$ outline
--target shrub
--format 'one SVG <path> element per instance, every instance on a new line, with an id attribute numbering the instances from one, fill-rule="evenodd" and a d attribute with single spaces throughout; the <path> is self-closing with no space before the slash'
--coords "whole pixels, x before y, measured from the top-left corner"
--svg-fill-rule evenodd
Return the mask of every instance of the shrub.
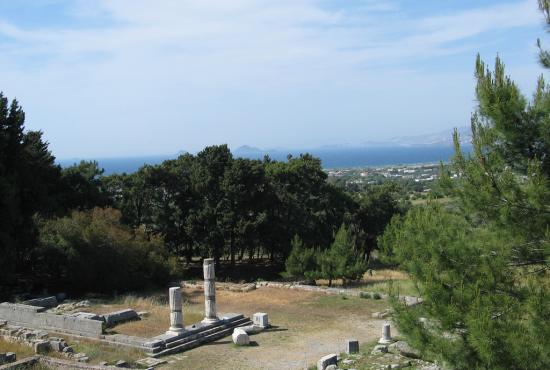
<path id="1" fill-rule="evenodd" d="M 371 298 L 371 294 L 368 292 L 360 292 L 359 296 L 361 296 L 359 297 L 365 299 L 369 299 Z"/>
<path id="2" fill-rule="evenodd" d="M 51 283 L 73 292 L 98 292 L 109 293 L 143 288 L 153 284 L 163 284 L 170 279 L 169 261 L 161 239 L 153 236 L 148 236 L 143 229 L 132 230 L 120 223 L 121 213 L 117 210 L 96 208 L 86 212 L 73 212 L 70 216 L 46 221 L 41 223 L 37 270 L 48 278 Z"/>
<path id="3" fill-rule="evenodd" d="M 376 300 L 379 300 L 383 297 L 378 293 L 373 293 L 372 296 L 372 298 Z"/>

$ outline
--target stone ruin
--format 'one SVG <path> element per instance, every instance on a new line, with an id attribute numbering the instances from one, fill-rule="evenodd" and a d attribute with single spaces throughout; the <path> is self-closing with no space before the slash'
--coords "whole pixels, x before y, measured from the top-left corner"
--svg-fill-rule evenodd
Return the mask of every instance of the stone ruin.
<path id="1" fill-rule="evenodd" d="M 4 320 L 9 331 L 11 327 L 20 328 L 29 328 L 78 336 L 99 340 L 105 343 L 136 348 L 145 351 L 150 357 L 158 357 L 183 351 L 211 342 L 232 334 L 239 327 L 237 338 L 240 345 L 249 343 L 248 334 L 254 334 L 269 327 L 267 313 L 258 313 L 253 316 L 254 323 L 248 318 L 241 314 L 232 313 L 218 314 L 216 306 L 215 269 L 213 259 L 205 259 L 203 263 L 205 308 L 205 315 L 202 321 L 188 326 L 184 326 L 184 315 L 180 287 L 169 288 L 170 326 L 166 332 L 160 335 L 150 338 L 137 337 L 120 334 L 107 334 L 103 332 L 104 328 L 126 320 L 139 319 L 134 310 L 123 310 L 107 315 L 100 316 L 86 313 L 68 314 L 58 314 L 51 312 L 45 312 L 46 307 L 5 302 L 0 304 L 0 320 Z M 46 299 L 47 306 L 51 308 L 53 300 Z M 41 304 L 43 301 L 32 301 L 33 304 Z"/>

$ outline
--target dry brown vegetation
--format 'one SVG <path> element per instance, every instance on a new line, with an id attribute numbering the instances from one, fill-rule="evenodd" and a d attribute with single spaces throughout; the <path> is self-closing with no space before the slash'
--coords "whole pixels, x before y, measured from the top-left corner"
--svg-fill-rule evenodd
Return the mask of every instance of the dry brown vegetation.
<path id="1" fill-rule="evenodd" d="M 370 300 L 352 297 L 334 296 L 295 290 L 264 287 L 246 293 L 217 290 L 217 304 L 219 314 L 234 312 L 250 316 L 256 312 L 267 312 L 273 328 L 251 337 L 252 345 L 247 347 L 235 347 L 228 337 L 177 355 L 166 357 L 169 362 L 160 369 L 298 369 L 314 363 L 322 355 L 332 352 L 341 352 L 344 348 L 344 339 L 351 337 L 357 338 L 362 344 L 377 339 L 380 335 L 382 321 L 370 318 L 373 312 L 383 310 L 389 306 L 385 300 Z M 103 302 L 90 307 L 89 312 L 103 313 L 129 307 L 139 311 L 144 310 L 151 313 L 142 320 L 116 326 L 113 331 L 129 335 L 152 336 L 163 333 L 169 325 L 169 313 L 165 291 L 143 298 L 131 296 L 118 299 L 112 302 Z M 144 355 L 121 348 L 98 345 L 92 342 L 82 341 L 76 344 L 78 349 L 91 355 L 92 362 L 105 361 L 114 361 L 122 358 L 133 362 Z M 196 322 L 202 319 L 204 305 L 203 291 L 199 289 L 184 288 L 182 293 L 185 301 L 184 314 L 186 323 Z"/>

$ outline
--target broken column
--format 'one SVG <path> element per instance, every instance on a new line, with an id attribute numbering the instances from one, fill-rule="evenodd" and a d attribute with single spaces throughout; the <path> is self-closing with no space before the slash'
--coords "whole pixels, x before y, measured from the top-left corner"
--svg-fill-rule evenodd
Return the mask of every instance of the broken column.
<path id="1" fill-rule="evenodd" d="M 209 258 L 204 260 L 203 264 L 204 280 L 205 309 L 205 317 L 202 322 L 205 323 L 213 323 L 218 321 L 219 319 L 217 316 L 216 308 L 215 289 L 215 276 L 214 259 Z"/>
<path id="2" fill-rule="evenodd" d="M 388 344 L 393 342 L 392 338 L 391 337 L 391 333 L 390 324 L 388 323 L 384 323 L 383 327 L 382 336 L 379 340 L 378 343 L 381 344 Z"/>
<path id="3" fill-rule="evenodd" d="M 169 289 L 170 322 L 170 329 L 165 333 L 170 334 L 179 334 L 184 331 L 182 306 L 181 291 L 179 287 L 173 287 Z"/>

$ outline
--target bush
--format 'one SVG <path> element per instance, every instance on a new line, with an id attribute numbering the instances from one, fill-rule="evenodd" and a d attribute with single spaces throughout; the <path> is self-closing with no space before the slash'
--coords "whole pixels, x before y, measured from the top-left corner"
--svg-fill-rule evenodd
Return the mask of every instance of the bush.
<path id="1" fill-rule="evenodd" d="M 383 297 L 378 293 L 373 293 L 372 296 L 372 298 L 376 300 L 379 300 Z"/>
<path id="2" fill-rule="evenodd" d="M 368 292 L 360 292 L 359 296 L 364 299 L 368 299 L 372 298 L 370 293 Z"/>
<path id="3" fill-rule="evenodd" d="M 40 237 L 37 270 L 44 275 L 59 288 L 74 292 L 93 292 L 112 293 L 145 288 L 153 284 L 165 284 L 170 278 L 169 259 L 160 238 L 148 236 L 143 229 L 132 230 L 120 223 L 121 213 L 117 210 L 96 208 L 86 212 L 73 212 L 71 216 L 45 221 L 40 226 Z"/>
<path id="4" fill-rule="evenodd" d="M 315 271 L 317 268 L 315 253 L 314 248 L 307 248 L 300 239 L 296 234 L 292 241 L 292 249 L 290 254 L 285 263 L 286 270 L 283 277 L 303 278 L 304 277 L 310 280 L 314 279 Z"/>

